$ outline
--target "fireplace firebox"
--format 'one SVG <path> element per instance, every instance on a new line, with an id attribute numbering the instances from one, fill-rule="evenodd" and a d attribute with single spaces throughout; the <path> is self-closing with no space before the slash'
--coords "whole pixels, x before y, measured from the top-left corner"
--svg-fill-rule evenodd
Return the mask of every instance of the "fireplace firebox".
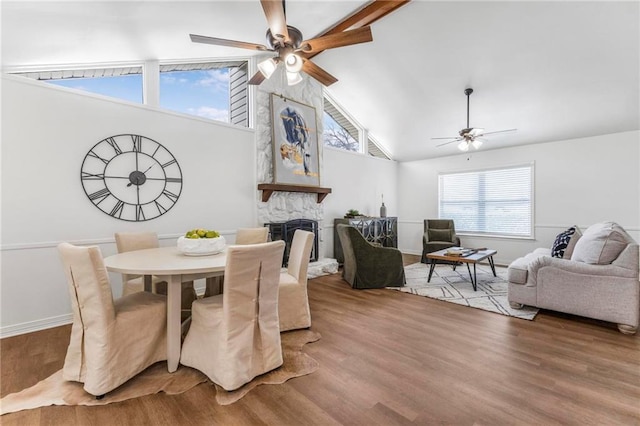
<path id="1" fill-rule="evenodd" d="M 283 257 L 283 267 L 288 266 L 288 260 L 292 242 L 295 231 L 299 229 L 311 232 L 313 231 L 314 237 L 312 249 L 310 256 L 310 261 L 318 261 L 318 255 L 319 246 L 318 241 L 318 221 L 307 219 L 295 219 L 290 221 L 265 223 L 264 226 L 269 227 L 270 237 L 271 241 L 284 240 L 286 244 Z"/>

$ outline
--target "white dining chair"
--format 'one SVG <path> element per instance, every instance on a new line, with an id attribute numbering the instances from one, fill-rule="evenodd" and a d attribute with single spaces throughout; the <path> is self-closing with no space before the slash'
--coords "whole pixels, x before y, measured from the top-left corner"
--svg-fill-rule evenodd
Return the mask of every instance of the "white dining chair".
<path id="1" fill-rule="evenodd" d="M 292 242 L 288 260 L 287 270 L 280 274 L 279 283 L 279 293 L 278 308 L 279 312 L 280 332 L 285 331 L 311 327 L 311 319 L 307 289 L 307 273 L 313 244 L 314 236 L 312 232 L 301 230 L 296 230 Z"/>
<path id="2" fill-rule="evenodd" d="M 257 228 L 241 228 L 237 229 L 236 234 L 235 245 L 243 245 L 265 243 L 268 241 L 268 233 L 269 229 L 266 227 L 259 227 Z M 224 275 L 219 275 L 221 276 L 210 277 L 206 279 L 206 286 L 203 298 L 222 293 L 224 286 Z"/>
<path id="3" fill-rule="evenodd" d="M 167 359 L 166 326 L 167 305 L 165 296 L 144 292 L 138 292 L 113 300 L 107 271 L 99 248 L 95 246 L 81 247 L 62 242 L 58 247 L 67 281 L 71 302 L 73 317 L 70 341 L 63 366 L 63 380 L 81 382 L 85 391 L 99 398 L 121 385 L 154 363 Z"/>
<path id="4" fill-rule="evenodd" d="M 265 227 L 260 227 L 256 228 L 241 228 L 237 229 L 236 234 L 235 245 L 242 245 L 263 243 L 267 242 L 268 238 L 269 228 Z"/>
<path id="5" fill-rule="evenodd" d="M 118 253 L 159 247 L 159 241 L 156 233 L 152 232 L 119 232 L 115 234 L 116 245 Z M 197 297 L 195 290 L 193 281 L 184 281 L 182 285 L 181 299 L 182 319 L 186 320 L 190 314 L 191 304 Z M 144 290 L 144 277 L 137 275 L 123 274 L 123 295 L 127 295 Z M 151 276 L 152 288 L 152 292 L 165 295 L 167 294 L 167 283 L 157 277 Z"/>
<path id="6" fill-rule="evenodd" d="M 117 252 L 119 253 L 159 247 L 159 241 L 156 233 L 152 232 L 116 232 L 115 237 Z M 140 275 L 122 274 L 123 285 L 122 290 L 122 295 L 124 296 L 138 292 L 144 291 L 144 277 Z M 166 282 L 152 275 L 151 280 L 153 293 L 161 293 L 166 295 Z"/>
<path id="7" fill-rule="evenodd" d="M 191 326 L 186 336 L 182 347 L 180 363 L 199 370 L 215 383 L 227 390 L 234 390 L 247 383 L 257 376 L 279 367 L 283 363 L 278 316 L 278 282 L 284 248 L 283 240 L 270 243 L 228 247 L 225 271 L 225 290 L 223 294 L 197 300 L 193 304 Z"/>

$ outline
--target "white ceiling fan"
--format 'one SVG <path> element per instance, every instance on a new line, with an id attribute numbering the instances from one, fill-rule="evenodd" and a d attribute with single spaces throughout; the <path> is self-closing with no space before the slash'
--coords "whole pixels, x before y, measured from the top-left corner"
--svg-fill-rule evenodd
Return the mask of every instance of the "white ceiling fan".
<path id="1" fill-rule="evenodd" d="M 490 132 L 486 132 L 481 128 L 471 128 L 469 125 L 469 100 L 470 96 L 473 92 L 473 88 L 466 88 L 464 92 L 467 97 L 467 119 L 466 128 L 459 131 L 459 136 L 447 137 L 443 137 L 431 138 L 434 140 L 442 139 L 450 141 L 436 145 L 438 147 L 450 144 L 459 141 L 458 148 L 462 151 L 468 151 L 470 145 L 477 149 L 483 144 L 484 140 L 479 138 L 487 135 L 508 132 L 515 131 L 518 129 L 510 129 Z"/>

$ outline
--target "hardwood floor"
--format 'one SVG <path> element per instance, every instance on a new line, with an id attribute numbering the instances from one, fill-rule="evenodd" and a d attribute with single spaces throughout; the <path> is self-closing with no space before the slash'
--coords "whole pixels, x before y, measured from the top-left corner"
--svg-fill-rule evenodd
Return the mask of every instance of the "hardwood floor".
<path id="1" fill-rule="evenodd" d="M 5 415 L 0 418 L 2 425 L 214 425 L 254 424 L 259 425 L 382 425 L 433 424 L 478 425 L 513 424 L 549 425 L 556 424 L 640 425 L 640 337 L 620 334 L 614 324 L 543 311 L 531 322 L 390 290 L 354 290 L 337 275 L 316 278 L 308 283 L 313 329 L 322 334 L 322 340 L 305 346 L 304 350 L 320 363 L 320 370 L 310 375 L 290 380 L 284 384 L 259 386 L 238 402 L 229 406 L 216 405 L 214 388 L 206 383 L 180 395 L 159 394 L 101 407 L 49 407 Z M 70 329 L 66 326 L 0 340 L 2 379 L 0 390 L 2 396 L 29 387 L 62 367 Z M 407 264 L 415 261 L 414 257 L 407 257 Z"/>

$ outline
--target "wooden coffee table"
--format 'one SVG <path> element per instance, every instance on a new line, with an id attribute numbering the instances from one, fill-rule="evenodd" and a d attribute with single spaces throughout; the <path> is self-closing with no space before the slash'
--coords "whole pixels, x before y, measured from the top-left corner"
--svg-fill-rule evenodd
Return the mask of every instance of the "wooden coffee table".
<path id="1" fill-rule="evenodd" d="M 494 264 L 493 257 L 498 251 L 490 249 L 479 250 L 466 256 L 450 255 L 446 252 L 452 248 L 448 248 L 434 252 L 427 253 L 426 258 L 433 260 L 430 264 L 430 269 L 428 279 L 429 283 L 438 260 L 439 261 L 445 261 L 448 263 L 464 263 L 466 264 L 474 291 L 477 291 L 476 264 L 487 259 L 492 270 L 494 277 L 497 277 Z M 471 270 L 469 264 L 473 264 L 473 275 L 471 274 Z"/>

